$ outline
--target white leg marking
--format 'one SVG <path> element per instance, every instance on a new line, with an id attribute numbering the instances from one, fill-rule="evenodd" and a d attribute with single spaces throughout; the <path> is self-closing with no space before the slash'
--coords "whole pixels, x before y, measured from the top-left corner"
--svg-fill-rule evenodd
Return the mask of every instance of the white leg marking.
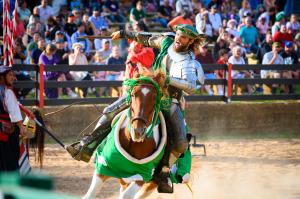
<path id="1" fill-rule="evenodd" d="M 132 182 L 124 192 L 120 195 L 119 199 L 133 199 L 135 195 L 140 189 L 141 188 L 140 186 L 133 182 Z"/>
<path id="2" fill-rule="evenodd" d="M 96 170 L 93 175 L 92 181 L 87 193 L 84 195 L 82 199 L 90 199 L 95 198 L 96 195 L 98 190 L 100 190 L 103 184 L 103 182 L 101 178 L 97 176 Z"/>

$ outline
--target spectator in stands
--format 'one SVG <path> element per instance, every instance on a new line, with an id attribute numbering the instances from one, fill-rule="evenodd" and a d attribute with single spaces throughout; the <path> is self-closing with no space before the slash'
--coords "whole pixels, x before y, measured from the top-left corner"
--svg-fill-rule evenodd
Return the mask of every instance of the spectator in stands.
<path id="1" fill-rule="evenodd" d="M 217 64 L 228 64 L 228 60 L 229 56 L 228 51 L 227 49 L 221 49 L 219 52 L 219 57 L 217 61 Z M 224 71 L 225 70 L 217 70 L 215 71 L 216 79 L 221 79 L 225 78 Z M 224 94 L 224 90 L 223 85 L 217 85 L 218 91 L 218 95 L 222 95 Z"/>
<path id="2" fill-rule="evenodd" d="M 119 7 L 119 1 L 115 0 L 106 0 L 105 5 L 106 9 L 107 7 L 110 13 L 109 17 L 110 21 L 115 23 L 116 22 L 122 23 L 125 22 L 125 18 L 121 13 Z"/>
<path id="3" fill-rule="evenodd" d="M 214 60 L 212 54 L 207 48 L 207 46 L 200 45 L 202 46 L 198 46 L 199 50 L 199 53 L 196 52 L 196 60 L 197 60 L 202 64 L 210 64 L 214 63 Z M 216 79 L 216 77 L 214 71 L 208 70 L 204 71 L 206 80 L 207 79 Z M 209 95 L 213 95 L 214 93 L 211 85 L 205 85 L 204 87 L 206 91 Z"/>
<path id="4" fill-rule="evenodd" d="M 183 10 L 185 10 L 189 12 L 190 13 L 194 12 L 193 11 L 192 4 L 191 0 L 178 0 L 176 3 L 176 14 L 178 15 L 182 14 Z"/>
<path id="5" fill-rule="evenodd" d="M 32 41 L 33 37 L 33 35 L 36 31 L 36 26 L 33 24 L 29 25 L 28 24 L 26 32 L 22 38 L 23 44 L 26 46 Z"/>
<path id="6" fill-rule="evenodd" d="M 74 14 L 74 23 L 77 25 L 82 22 L 82 18 L 81 13 L 79 9 L 80 8 L 74 8 L 72 11 L 73 16 Z"/>
<path id="7" fill-rule="evenodd" d="M 288 65 L 297 64 L 299 63 L 299 58 L 295 51 L 293 49 L 293 43 L 289 41 L 286 41 L 285 43 L 284 50 L 279 54 L 282 56 L 284 63 L 284 64 Z M 295 79 L 299 78 L 299 70 L 294 71 L 290 70 L 288 71 L 283 71 L 282 74 L 282 78 L 289 78 L 287 79 L 295 78 Z M 295 92 L 295 88 L 294 85 L 285 85 L 284 88 L 284 93 L 286 94 Z"/>
<path id="8" fill-rule="evenodd" d="M 108 29 L 108 23 L 104 17 L 100 15 L 100 14 L 99 10 L 95 9 L 94 8 L 92 16 L 89 19 L 89 20 L 95 27 L 97 32 L 95 33 L 98 34 L 100 33 L 102 29 Z"/>
<path id="9" fill-rule="evenodd" d="M 213 30 L 212 25 L 209 20 L 209 16 L 208 18 L 209 13 L 208 11 L 204 11 L 202 14 L 202 19 L 197 23 L 196 24 L 196 28 L 199 33 L 203 33 L 208 36 L 211 37 L 213 36 Z"/>
<path id="10" fill-rule="evenodd" d="M 251 17 L 247 17 L 246 20 L 246 26 L 242 27 L 240 30 L 240 36 L 242 40 L 243 44 L 244 45 L 246 49 L 253 51 L 257 52 L 258 45 L 260 45 L 260 42 L 258 32 L 256 28 L 252 25 L 252 21 Z"/>
<path id="11" fill-rule="evenodd" d="M 275 33 L 280 31 L 281 25 L 285 25 L 285 13 L 283 12 L 278 13 L 276 15 L 276 19 L 275 19 L 276 21 L 272 27 L 272 35 L 274 38 Z"/>
<path id="12" fill-rule="evenodd" d="M 75 33 L 77 30 L 77 25 L 75 23 L 75 18 L 74 14 L 69 14 L 67 21 L 67 22 L 64 27 L 65 32 L 69 35 L 70 38 L 74 32 Z"/>
<path id="13" fill-rule="evenodd" d="M 21 42 L 16 42 L 15 44 L 13 58 L 13 63 L 16 64 L 23 64 L 26 58 L 25 54 L 24 52 L 25 48 L 22 44 Z"/>
<path id="14" fill-rule="evenodd" d="M 231 55 L 229 59 L 228 58 L 228 63 L 233 64 L 243 65 L 246 64 L 242 56 L 241 46 L 237 46 L 232 49 L 232 57 Z M 245 76 L 243 71 L 241 71 L 233 70 L 232 73 L 232 78 L 244 78 Z"/>
<path id="15" fill-rule="evenodd" d="M 83 23 L 85 27 L 85 33 L 90 36 L 95 35 L 101 31 L 97 31 L 97 30 L 95 26 L 90 20 L 89 22 L 89 16 L 88 14 L 84 14 L 83 17 Z"/>
<path id="16" fill-rule="evenodd" d="M 290 18 L 290 20 L 291 21 L 287 22 L 287 27 L 291 27 L 291 28 L 293 31 L 293 35 L 297 35 L 295 34 L 298 33 L 300 30 L 300 24 L 297 18 L 297 15 L 296 14 L 292 14 Z"/>
<path id="17" fill-rule="evenodd" d="M 82 22 L 78 24 L 77 25 L 77 31 L 74 33 L 73 33 L 71 37 L 71 41 L 72 45 L 79 42 L 83 45 L 83 51 L 87 54 L 89 54 L 90 50 L 90 43 L 88 39 L 78 38 L 82 36 L 87 36 L 87 34 L 85 32 L 85 27 L 83 23 Z"/>
<path id="18" fill-rule="evenodd" d="M 59 60 L 57 64 L 68 64 L 69 53 L 68 50 L 65 49 L 65 43 L 64 39 L 60 38 L 59 38 L 55 40 L 55 44 L 57 49 L 55 54 L 58 58 Z"/>
<path id="19" fill-rule="evenodd" d="M 246 15 L 248 14 L 246 13 L 250 13 L 252 12 L 249 1 L 247 0 L 243 0 L 242 3 L 241 9 L 239 10 L 239 14 L 240 18 L 241 18 Z"/>
<path id="20" fill-rule="evenodd" d="M 275 42 L 279 42 L 280 43 L 283 48 L 285 43 L 287 41 L 293 41 L 293 35 L 287 32 L 287 30 L 286 25 L 281 25 L 280 30 L 280 31 L 275 33 L 273 37 L 273 41 Z"/>
<path id="21" fill-rule="evenodd" d="M 83 54 L 83 47 L 82 43 L 76 42 L 78 43 L 74 43 L 72 46 L 74 52 L 70 54 L 69 55 L 69 65 L 88 65 L 88 61 L 86 56 L 87 55 Z M 74 80 L 78 81 L 85 80 L 93 80 L 87 71 L 71 71 L 70 73 L 74 79 Z M 78 93 L 81 98 L 86 97 L 88 88 L 80 88 L 77 93 Z"/>
<path id="22" fill-rule="evenodd" d="M 103 60 L 103 59 L 100 52 L 96 52 L 92 59 L 93 60 L 91 64 L 94 65 L 103 65 L 107 63 Z M 93 72 L 93 79 L 97 81 L 102 81 L 106 80 L 106 71 L 97 71 Z"/>
<path id="23" fill-rule="evenodd" d="M 222 2 L 221 6 L 221 10 L 222 18 L 229 19 L 229 18 L 234 19 L 232 18 L 231 17 L 232 13 L 233 15 L 233 11 L 236 7 L 235 2 L 232 0 L 226 0 Z"/>
<path id="24" fill-rule="evenodd" d="M 18 9 L 18 14 L 20 18 L 24 23 L 25 24 L 27 24 L 29 22 L 29 18 L 31 14 L 30 10 L 27 7 L 27 2 L 25 0 L 21 2 L 20 3 L 20 7 Z"/>
<path id="25" fill-rule="evenodd" d="M 119 47 L 117 46 L 113 46 L 112 48 L 112 52 L 108 59 L 107 60 L 107 65 L 122 64 L 126 63 L 125 62 L 125 60 L 121 57 L 120 56 Z M 107 71 L 106 75 L 106 79 L 107 81 L 111 81 L 122 80 L 122 74 L 121 72 L 113 71 Z M 118 94 L 114 94 L 114 93 L 113 89 L 111 92 L 111 96 L 119 96 L 121 93 L 121 88 L 115 88 L 115 92 L 116 90 Z"/>
<path id="26" fill-rule="evenodd" d="M 38 48 L 38 44 L 37 44 L 41 36 L 39 32 L 35 32 L 33 35 L 33 41 L 31 42 L 30 43 L 27 47 L 26 52 L 27 50 L 27 57 L 25 62 L 26 64 L 30 64 L 30 60 L 32 56 L 33 51 Z"/>
<path id="27" fill-rule="evenodd" d="M 37 42 L 38 47 L 34 50 L 33 50 L 30 62 L 32 64 L 38 64 L 39 60 L 39 58 L 42 53 L 45 49 L 46 43 L 45 44 L 45 39 L 41 37 L 40 36 L 38 43 Z"/>
<path id="28" fill-rule="evenodd" d="M 34 49 L 35 50 L 38 46 L 37 44 L 41 36 L 42 35 L 38 32 L 35 32 L 33 35 L 33 40 L 28 44 L 27 48 L 27 52 L 28 54 L 30 50 L 31 51 L 30 55 Z"/>
<path id="29" fill-rule="evenodd" d="M 235 46 L 232 51 L 232 56 L 228 59 L 228 63 L 233 64 L 242 65 L 246 64 L 245 61 L 242 56 L 242 51 L 240 46 Z M 232 78 L 238 78 L 236 79 L 245 78 L 251 78 L 252 76 L 251 72 L 250 72 L 246 70 L 233 70 L 232 73 Z M 239 85 L 235 85 L 234 90 L 237 95 L 239 95 L 243 92 L 244 88 L 243 87 Z M 251 85 L 247 85 L 247 92 L 248 94 L 252 94 L 253 93 L 253 89 Z"/>
<path id="30" fill-rule="evenodd" d="M 169 0 L 164 0 L 163 3 L 163 5 L 159 6 L 157 15 L 158 15 L 156 19 L 155 18 L 156 22 L 163 24 L 162 25 L 164 26 L 162 27 L 167 27 L 168 22 L 172 19 L 173 13 L 172 15 L 173 9 L 169 4 Z"/>
<path id="31" fill-rule="evenodd" d="M 266 18 L 264 17 L 260 17 L 262 18 L 259 18 L 256 24 L 256 26 L 258 30 L 260 36 L 260 40 L 263 41 L 265 38 L 267 32 L 269 28 L 269 26 L 266 22 Z"/>
<path id="32" fill-rule="evenodd" d="M 136 6 L 130 10 L 129 20 L 131 23 L 140 21 L 141 20 L 145 20 L 146 14 L 143 9 L 143 2 L 140 0 L 138 2 L 137 0 Z"/>
<path id="33" fill-rule="evenodd" d="M 217 5 L 216 4 L 211 7 L 211 10 L 209 14 L 209 20 L 212 25 L 213 29 L 213 35 L 217 37 L 219 34 L 219 30 L 222 26 L 222 22 L 220 14 L 219 14 L 217 9 Z"/>
<path id="34" fill-rule="evenodd" d="M 107 60 L 111 54 L 112 52 L 111 47 L 111 43 L 109 39 L 103 39 L 102 42 L 102 47 L 99 51 L 104 61 L 108 61 Z"/>
<path id="35" fill-rule="evenodd" d="M 225 30 L 230 34 L 230 36 L 234 38 L 235 37 L 239 37 L 239 32 L 236 27 L 237 23 L 238 22 L 234 19 L 230 19 L 227 23 L 227 26 Z"/>
<path id="36" fill-rule="evenodd" d="M 272 51 L 272 36 L 270 31 L 269 30 L 266 34 L 266 38 L 265 39 L 261 44 L 261 45 L 258 49 L 257 54 L 257 58 L 259 63 L 262 63 L 263 57 L 265 54 L 271 51 Z"/>
<path id="37" fill-rule="evenodd" d="M 54 44 L 48 44 L 45 50 L 46 51 L 43 51 L 39 58 L 39 64 L 48 65 L 56 65 L 58 61 L 58 58 L 55 56 L 56 48 Z M 44 79 L 46 80 L 65 81 L 66 81 L 64 74 L 65 73 L 59 72 L 54 72 L 46 71 L 44 75 Z M 45 88 L 45 93 L 48 98 L 56 98 L 63 93 L 61 88 L 57 89 L 58 88 Z"/>
<path id="38" fill-rule="evenodd" d="M 281 48 L 281 44 L 277 42 L 274 42 L 272 45 L 272 51 L 267 53 L 264 55 L 262 64 L 270 65 L 277 64 L 284 64 L 284 61 L 282 57 L 279 53 Z M 281 75 L 278 71 L 274 70 L 261 70 L 261 78 L 280 78 L 281 76 Z M 265 94 L 271 94 L 269 93 L 275 94 L 278 87 L 278 85 L 277 84 L 273 84 L 270 92 L 270 86 L 268 85 L 263 85 L 264 93 Z"/>
<path id="39" fill-rule="evenodd" d="M 49 39 L 47 40 L 51 41 L 55 39 L 55 36 L 56 32 L 60 30 L 61 28 L 60 26 L 54 18 L 54 16 L 53 18 L 52 16 L 48 18 L 47 23 L 45 35 L 46 39 Z"/>
<path id="40" fill-rule="evenodd" d="M 266 19 L 266 23 L 269 27 L 272 23 L 273 24 L 274 21 L 272 19 L 275 15 L 275 7 L 271 7 L 267 8 L 267 11 L 263 13 L 259 16 L 258 20 L 261 20 L 261 18 L 265 18 Z"/>
<path id="41" fill-rule="evenodd" d="M 207 8 L 207 9 L 211 9 L 212 6 L 216 5 L 217 10 L 218 9 L 221 7 L 222 1 L 220 0 L 212 0 L 208 3 Z"/>
<path id="42" fill-rule="evenodd" d="M 168 27 L 173 30 L 175 30 L 175 27 L 180 24 L 184 24 L 193 25 L 193 21 L 189 18 L 191 18 L 191 13 L 189 11 L 185 10 L 183 10 L 181 15 L 178 16 L 173 19 L 168 23 Z"/>
<path id="43" fill-rule="evenodd" d="M 38 21 L 40 21 L 40 18 L 38 6 L 36 6 L 36 8 L 35 6 L 31 15 L 30 15 L 28 24 L 33 24 L 37 22 Z"/>
<path id="44" fill-rule="evenodd" d="M 218 56 L 218 54 L 219 50 L 224 49 L 229 49 L 230 42 L 230 38 L 228 32 L 226 31 L 223 30 L 225 29 L 220 29 L 220 32 L 219 37 L 218 37 L 213 49 L 213 54 L 214 60 L 217 60 Z"/>
<path id="45" fill-rule="evenodd" d="M 300 32 L 296 34 L 295 38 L 295 42 L 296 46 L 295 47 L 295 52 L 296 50 L 297 54 L 300 54 Z"/>
<path id="46" fill-rule="evenodd" d="M 48 5 L 48 0 L 41 0 L 41 5 L 38 6 L 39 15 L 40 17 L 40 21 L 45 24 L 46 24 L 49 17 L 54 16 L 53 10 L 52 7 Z"/>

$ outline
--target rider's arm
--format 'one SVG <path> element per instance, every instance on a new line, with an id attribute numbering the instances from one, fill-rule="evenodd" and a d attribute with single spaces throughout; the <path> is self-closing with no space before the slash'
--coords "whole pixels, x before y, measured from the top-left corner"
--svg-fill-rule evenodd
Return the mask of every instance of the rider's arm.
<path id="1" fill-rule="evenodd" d="M 199 84 L 204 84 L 204 73 L 202 68 L 199 62 L 195 60 L 193 60 L 186 64 L 188 65 L 182 69 L 181 74 L 181 78 L 175 77 L 170 77 L 169 80 L 169 85 L 171 85 L 180 89 L 189 94 L 191 94 L 195 93 L 198 87 L 197 86 L 197 80 L 201 83 Z"/>
<path id="2" fill-rule="evenodd" d="M 141 32 L 134 32 L 122 30 L 120 31 L 121 37 L 133 40 L 138 42 L 147 47 L 150 47 L 160 49 L 163 39 L 164 41 L 165 36 L 159 35 L 152 35 L 151 33 Z"/>

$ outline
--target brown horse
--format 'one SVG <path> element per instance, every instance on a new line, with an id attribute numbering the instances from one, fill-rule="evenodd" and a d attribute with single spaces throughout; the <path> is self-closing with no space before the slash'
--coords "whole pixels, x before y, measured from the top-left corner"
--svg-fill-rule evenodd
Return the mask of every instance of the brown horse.
<path id="1" fill-rule="evenodd" d="M 130 83 L 126 85 L 129 86 L 128 93 L 130 96 L 130 107 L 122 112 L 116 117 L 118 122 L 114 127 L 115 131 L 111 132 L 110 134 L 114 141 L 113 142 L 118 151 L 130 161 L 137 163 L 132 174 L 122 177 L 120 176 L 103 174 L 107 166 L 113 163 L 108 161 L 97 153 L 96 158 L 96 169 L 94 173 L 91 185 L 87 193 L 83 198 L 86 199 L 95 197 L 97 191 L 109 177 L 115 177 L 119 178 L 121 187 L 120 192 L 120 198 L 140 198 L 145 196 L 151 190 L 156 187 L 155 183 L 151 181 L 152 176 L 155 166 L 150 167 L 150 179 L 146 180 L 139 172 L 135 170 L 140 168 L 144 169 L 143 165 L 149 160 L 154 160 L 159 162 L 161 158 L 155 159 L 155 157 L 159 157 L 160 151 L 163 151 L 165 146 L 167 137 L 165 123 L 164 119 L 161 113 L 160 114 L 158 103 L 160 103 L 161 93 L 164 83 L 164 77 L 163 73 L 152 74 L 148 71 L 146 81 L 140 77 L 134 80 L 129 80 Z M 115 166 L 117 171 L 126 169 L 125 158 L 124 161 L 116 163 L 119 164 Z M 98 170 L 97 162 L 101 162 L 101 166 L 104 170 Z M 160 125 L 155 125 L 156 119 L 160 118 Z M 153 136 L 148 136 L 149 131 L 152 131 Z M 110 152 L 111 148 L 105 152 Z M 151 182 L 146 184 L 145 181 L 146 181 Z M 146 74 L 144 70 L 144 75 Z"/>

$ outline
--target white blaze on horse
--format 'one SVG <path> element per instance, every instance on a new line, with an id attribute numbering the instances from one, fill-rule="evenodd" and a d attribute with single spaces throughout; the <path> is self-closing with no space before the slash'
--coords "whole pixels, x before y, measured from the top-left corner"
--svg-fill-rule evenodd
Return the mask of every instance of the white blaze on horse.
<path id="1" fill-rule="evenodd" d="M 163 156 L 164 150 L 166 146 L 167 138 L 166 126 L 164 118 L 160 110 L 160 103 L 165 80 L 163 73 L 149 74 L 148 70 L 148 75 L 124 81 L 124 85 L 128 87 L 128 102 L 131 106 L 116 116 L 112 124 L 112 130 L 106 139 L 99 146 L 96 153 L 95 162 L 95 170 L 90 188 L 83 199 L 95 198 L 97 192 L 109 177 L 114 177 L 119 179 L 121 187 L 120 190 L 120 198 L 135 198 L 133 199 L 143 198 L 151 193 L 157 185 L 152 179 L 154 171 L 158 165 Z"/>

